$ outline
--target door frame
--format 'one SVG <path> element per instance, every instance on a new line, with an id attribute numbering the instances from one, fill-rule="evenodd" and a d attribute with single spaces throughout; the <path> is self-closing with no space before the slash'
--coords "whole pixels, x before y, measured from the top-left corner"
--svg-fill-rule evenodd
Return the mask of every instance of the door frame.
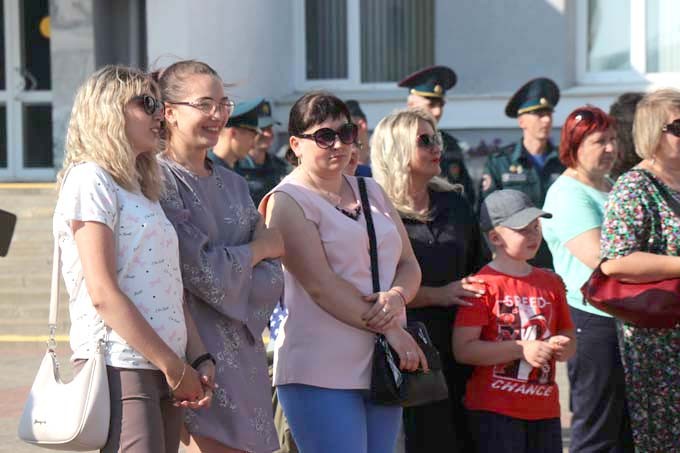
<path id="1" fill-rule="evenodd" d="M 25 79 L 21 73 L 22 64 L 21 49 L 23 36 L 21 32 L 21 0 L 1 0 L 4 6 L 5 50 L 5 64 L 6 81 L 5 90 L 0 90 L 0 103 L 6 107 L 7 129 L 7 168 L 0 168 L 0 181 L 52 181 L 55 176 L 55 166 L 40 168 L 25 168 L 23 160 L 24 150 L 24 139 L 23 130 L 24 116 L 23 111 L 25 107 L 33 105 L 52 105 L 53 96 L 51 90 L 45 90 L 25 91 Z"/>

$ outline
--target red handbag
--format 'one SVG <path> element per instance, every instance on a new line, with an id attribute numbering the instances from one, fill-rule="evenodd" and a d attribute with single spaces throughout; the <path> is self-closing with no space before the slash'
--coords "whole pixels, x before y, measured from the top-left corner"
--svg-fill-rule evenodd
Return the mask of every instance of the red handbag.
<path id="1" fill-rule="evenodd" d="M 601 265 L 606 259 L 600 263 L 591 276 L 581 288 L 584 300 L 600 310 L 626 322 L 640 327 L 661 328 L 667 328 L 680 327 L 680 278 L 667 279 L 655 282 L 639 283 L 626 283 L 604 274 L 601 270 Z M 643 174 L 662 196 L 675 215 L 680 217 L 680 204 L 666 188 L 653 174 L 646 170 L 636 169 L 639 173 Z"/>
<path id="2" fill-rule="evenodd" d="M 604 274 L 601 270 L 601 262 L 591 276 L 581 288 L 584 300 L 600 310 L 626 322 L 640 327 L 663 328 L 671 328 L 680 326 L 680 278 L 676 278 L 648 283 L 626 283 Z"/>

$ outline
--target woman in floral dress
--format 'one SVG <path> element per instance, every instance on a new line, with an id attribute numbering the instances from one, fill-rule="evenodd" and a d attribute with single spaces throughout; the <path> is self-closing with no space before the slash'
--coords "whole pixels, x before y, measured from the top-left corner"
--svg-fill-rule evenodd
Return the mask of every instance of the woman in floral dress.
<path id="1" fill-rule="evenodd" d="M 266 228 L 250 197 L 247 182 L 235 173 L 214 164 L 207 158 L 207 150 L 214 145 L 233 108 L 233 103 L 225 96 L 222 80 L 208 64 L 195 61 L 180 61 L 161 71 L 159 81 L 166 108 L 167 146 L 159 158 L 165 181 L 165 193 L 160 200 L 165 213 L 177 231 L 186 301 L 207 349 L 216 363 L 215 388 L 212 407 L 202 411 L 187 410 L 185 425 L 191 436 L 189 451 L 269 453 L 279 448 L 274 427 L 267 362 L 261 335 L 282 292 L 283 276 L 279 258 L 283 253 L 283 241 L 276 230 Z"/>
<path id="2" fill-rule="evenodd" d="M 638 105 L 634 125 L 634 137 L 637 152 L 643 160 L 640 164 L 620 177 L 615 185 L 607 202 L 601 242 L 602 257 L 610 259 L 602 265 L 603 272 L 616 278 L 637 282 L 648 282 L 680 277 L 680 213 L 674 212 L 652 181 L 661 182 L 672 196 L 680 199 L 680 91 L 666 89 L 647 94 Z M 628 402 L 635 445 L 638 452 L 680 452 L 680 327 L 669 329 L 639 328 L 623 322 L 620 331 L 621 351 L 624 364 Z"/>

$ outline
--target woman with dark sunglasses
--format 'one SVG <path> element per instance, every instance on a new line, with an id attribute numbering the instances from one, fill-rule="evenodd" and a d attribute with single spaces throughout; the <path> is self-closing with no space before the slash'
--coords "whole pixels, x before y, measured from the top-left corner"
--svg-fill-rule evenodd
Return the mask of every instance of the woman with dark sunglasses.
<path id="1" fill-rule="evenodd" d="M 207 156 L 208 149 L 214 147 L 233 109 L 233 103 L 225 96 L 222 80 L 209 65 L 197 61 L 179 61 L 160 72 L 159 82 L 166 106 L 167 148 L 159 157 L 165 180 L 165 191 L 160 203 L 177 231 L 186 301 L 209 353 L 194 359 L 193 366 L 198 369 L 216 365 L 214 403 L 208 411 L 189 410 L 185 418 L 185 426 L 190 435 L 188 452 L 272 452 L 278 448 L 271 403 L 271 389 L 262 334 L 282 290 L 283 278 L 279 257 L 284 253 L 280 233 L 266 228 L 250 197 L 247 182 L 236 173 L 214 164 Z"/>
<path id="2" fill-rule="evenodd" d="M 614 119 L 597 107 L 586 106 L 570 112 L 562 128 L 559 155 L 561 161 L 567 168 L 549 188 L 543 209 L 553 214 L 552 219 L 541 219 L 544 238 L 552 254 L 555 271 L 563 278 L 567 291 L 567 299 L 576 328 L 577 353 L 567 364 L 570 384 L 570 406 L 572 413 L 570 451 L 579 453 L 600 451 L 633 452 L 633 447 L 626 401 L 623 366 L 619 349 L 615 320 L 609 315 L 589 305 L 584 305 L 580 289 L 600 262 L 600 240 L 605 204 L 613 183 L 608 176 L 616 158 L 616 132 Z"/>
<path id="3" fill-rule="evenodd" d="M 637 107 L 633 126 L 636 149 L 642 160 L 637 166 L 620 176 L 613 188 L 606 205 L 601 238 L 601 256 L 608 259 L 601 268 L 605 274 L 632 282 L 650 282 L 680 277 L 680 215 L 673 207 L 676 203 L 672 199 L 680 199 L 680 91 L 673 89 L 663 89 L 645 95 Z M 680 436 L 680 333 L 680 327 L 668 329 L 640 328 L 626 323 L 620 323 L 621 352 L 624 366 L 628 406 L 636 451 L 678 451 Z"/>
<path id="4" fill-rule="evenodd" d="M 268 224 L 282 231 L 286 254 L 283 259 L 286 288 L 283 304 L 290 311 L 276 338 L 274 362 L 274 383 L 297 445 L 302 453 L 394 453 L 402 410 L 399 406 L 380 406 L 367 399 L 376 332 L 383 333 L 399 356 L 401 368 L 406 370 L 427 369 L 426 359 L 413 339 L 404 329 L 404 306 L 413 298 L 420 280 L 420 271 L 399 216 L 379 186 L 371 179 L 365 180 L 377 241 L 381 292 L 373 294 L 367 230 L 357 178 L 343 174 L 357 136 L 357 130 L 344 103 L 328 92 L 312 92 L 301 97 L 292 107 L 289 119 L 289 143 L 299 163 L 296 169 L 265 197 L 260 205 Z"/>
<path id="5" fill-rule="evenodd" d="M 465 412 L 462 402 L 469 368 L 456 364 L 451 347 L 452 330 L 458 305 L 466 304 L 462 297 L 475 297 L 479 290 L 472 285 L 476 281 L 467 276 L 477 271 L 483 262 L 481 239 L 477 221 L 467 200 L 459 188 L 439 177 L 442 148 L 441 136 L 437 132 L 435 119 L 425 110 L 412 109 L 397 112 L 386 117 L 378 124 L 371 138 L 371 159 L 374 178 L 381 185 L 401 216 L 422 272 L 422 281 L 407 311 L 408 319 L 424 322 L 442 358 L 450 397 L 446 400 L 404 410 L 404 427 L 407 452 L 439 452 L 444 448 L 451 452 L 464 452 L 470 449 Z"/>
<path id="6" fill-rule="evenodd" d="M 204 372 L 191 367 L 191 361 L 206 352 L 183 302 L 177 235 L 158 202 L 163 187 L 155 155 L 160 149 L 163 112 L 156 87 L 147 75 L 136 69 L 119 66 L 107 66 L 94 73 L 81 87 L 75 96 L 67 133 L 64 167 L 59 176 L 60 191 L 54 214 L 53 229 L 61 249 L 63 276 L 70 299 L 69 309 L 71 320 L 70 341 L 75 369 L 80 370 L 98 341 L 104 341 L 111 408 L 107 442 L 101 452 L 132 451 L 177 452 L 184 407 L 199 408 L 209 405 L 212 393 Z"/>

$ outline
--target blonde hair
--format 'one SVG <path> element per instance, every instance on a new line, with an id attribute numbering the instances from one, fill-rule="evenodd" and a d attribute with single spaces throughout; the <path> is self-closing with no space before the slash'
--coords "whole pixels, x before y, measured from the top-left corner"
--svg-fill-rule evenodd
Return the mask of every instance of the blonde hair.
<path id="1" fill-rule="evenodd" d="M 433 130 L 437 130 L 435 119 L 430 113 L 423 109 L 414 108 L 397 111 L 382 119 L 376 127 L 370 140 L 372 173 L 374 178 L 383 188 L 397 210 L 406 217 L 424 221 L 430 219 L 430 212 L 423 214 L 413 209 L 414 201 L 409 193 L 410 179 L 410 162 L 417 152 L 416 139 L 418 128 L 418 121 L 424 121 L 431 125 Z M 439 177 L 434 177 L 428 183 L 428 188 L 435 191 L 447 191 L 456 190 L 456 186 Z"/>
<path id="2" fill-rule="evenodd" d="M 89 77 L 78 90 L 75 97 L 66 136 L 65 155 L 63 167 L 58 176 L 58 186 L 60 186 L 66 169 L 73 165 L 84 162 L 93 162 L 105 169 L 122 188 L 129 191 L 140 191 L 148 198 L 155 201 L 159 199 L 162 187 L 159 167 L 154 153 L 143 153 L 136 156 L 127 137 L 124 110 L 126 105 L 133 97 L 158 91 L 146 74 L 137 69 L 121 66 L 105 66 Z"/>
<path id="3" fill-rule="evenodd" d="M 635 112 L 633 127 L 633 134 L 636 152 L 643 159 L 651 158 L 655 153 L 659 145 L 662 133 L 662 129 L 668 120 L 668 114 L 674 111 L 680 113 L 680 91 L 670 88 L 665 88 L 646 94 L 637 105 Z"/>

